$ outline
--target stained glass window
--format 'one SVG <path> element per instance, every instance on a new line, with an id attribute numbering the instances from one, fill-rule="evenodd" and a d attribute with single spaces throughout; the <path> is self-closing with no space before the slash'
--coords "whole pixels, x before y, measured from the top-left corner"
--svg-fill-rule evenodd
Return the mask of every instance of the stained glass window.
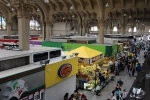
<path id="1" fill-rule="evenodd" d="M 30 23 L 30 30 L 41 30 L 41 27 L 39 23 L 35 20 L 31 20 Z"/>
<path id="2" fill-rule="evenodd" d="M 6 23 L 4 17 L 0 16 L 0 30 L 5 30 L 6 28 Z"/>

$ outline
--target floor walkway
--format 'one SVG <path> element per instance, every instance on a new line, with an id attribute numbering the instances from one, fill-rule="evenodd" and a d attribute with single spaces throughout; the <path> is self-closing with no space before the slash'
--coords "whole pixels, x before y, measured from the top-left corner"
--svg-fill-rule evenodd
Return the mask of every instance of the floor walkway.
<path id="1" fill-rule="evenodd" d="M 118 76 L 116 76 L 115 80 L 111 82 L 102 90 L 101 95 L 102 96 L 97 96 L 93 93 L 90 91 L 81 90 L 81 92 L 86 94 L 88 98 L 88 100 L 108 100 L 106 99 L 110 98 L 111 94 L 111 92 L 116 86 L 118 80 L 121 79 L 123 80 L 124 84 L 122 88 L 123 89 L 127 89 L 125 90 L 129 91 L 133 83 L 134 79 L 134 77 L 129 77 L 127 70 L 127 69 L 124 71 L 119 73 L 121 74 Z M 144 58 L 143 57 L 144 53 L 142 50 L 140 55 L 138 55 L 138 56 L 140 63 L 143 63 L 144 62 Z"/>

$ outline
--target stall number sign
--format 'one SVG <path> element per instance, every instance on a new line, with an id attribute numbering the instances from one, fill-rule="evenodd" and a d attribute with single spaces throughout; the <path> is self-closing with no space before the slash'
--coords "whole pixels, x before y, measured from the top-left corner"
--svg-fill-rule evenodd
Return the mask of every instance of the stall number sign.
<path id="1" fill-rule="evenodd" d="M 93 58 L 92 59 L 92 63 L 97 61 L 102 58 L 102 55 L 98 56 L 97 56 Z"/>
<path id="2" fill-rule="evenodd" d="M 70 64 L 64 64 L 59 68 L 58 72 L 58 75 L 63 78 L 67 77 L 72 71 L 72 65 Z"/>
<path id="3" fill-rule="evenodd" d="M 79 58 L 78 57 L 78 62 L 82 64 L 89 64 L 89 59 Z"/>

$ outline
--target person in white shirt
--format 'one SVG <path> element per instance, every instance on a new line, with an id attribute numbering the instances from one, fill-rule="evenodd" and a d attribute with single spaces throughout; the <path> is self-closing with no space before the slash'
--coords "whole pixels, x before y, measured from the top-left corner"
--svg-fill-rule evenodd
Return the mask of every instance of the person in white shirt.
<path id="1" fill-rule="evenodd" d="M 123 100 L 127 100 L 126 99 L 128 93 L 125 88 L 122 93 L 122 96 Z"/>
<path id="2" fill-rule="evenodd" d="M 118 61 L 116 59 L 115 64 L 115 68 L 118 72 Z"/>

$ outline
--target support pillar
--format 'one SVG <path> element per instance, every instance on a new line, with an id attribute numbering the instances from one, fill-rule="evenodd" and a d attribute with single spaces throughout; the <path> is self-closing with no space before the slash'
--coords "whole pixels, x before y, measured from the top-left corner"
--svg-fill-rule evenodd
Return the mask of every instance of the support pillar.
<path id="1" fill-rule="evenodd" d="M 44 22 L 41 23 L 42 33 L 42 39 L 44 42 L 45 38 L 45 26 Z"/>
<path id="2" fill-rule="evenodd" d="M 29 40 L 29 17 L 21 16 L 19 17 L 18 18 L 18 27 L 19 41 L 19 48 L 23 50 L 29 50 L 30 49 Z"/>
<path id="3" fill-rule="evenodd" d="M 103 18 L 99 18 L 98 20 L 99 26 L 98 24 L 99 28 L 99 42 L 100 44 L 104 44 L 104 19 Z"/>
<path id="4" fill-rule="evenodd" d="M 29 50 L 30 49 L 29 38 L 29 10 L 32 10 L 29 8 L 24 4 L 23 6 L 19 6 L 17 10 L 18 20 L 18 28 L 19 42 L 19 49 L 25 50 Z"/>
<path id="5" fill-rule="evenodd" d="M 131 34 L 133 37 L 134 33 L 134 26 L 131 26 Z"/>
<path id="6" fill-rule="evenodd" d="M 124 36 L 125 32 L 125 18 L 123 13 L 122 15 L 122 19 L 121 32 L 121 36 Z"/>
<path id="7" fill-rule="evenodd" d="M 125 32 L 125 25 L 123 23 L 121 26 L 121 36 L 124 36 Z"/>
<path id="8" fill-rule="evenodd" d="M 86 32 L 86 25 L 84 23 L 83 26 L 82 31 L 83 29 L 82 35 L 85 36 Z"/>
<path id="9" fill-rule="evenodd" d="M 52 21 L 48 20 L 46 22 L 46 34 L 45 38 L 48 39 L 50 39 L 51 35 L 52 37 L 53 31 L 53 25 Z"/>
<path id="10" fill-rule="evenodd" d="M 29 28 L 30 14 L 32 13 L 33 9 L 34 8 L 30 5 L 35 3 L 35 1 L 33 0 L 11 0 L 11 3 L 15 10 L 16 10 L 18 19 L 18 27 L 19 43 L 19 49 L 24 50 L 28 50 L 30 49 L 29 38 L 29 32 L 30 26 Z"/>
<path id="11" fill-rule="evenodd" d="M 87 21 L 89 20 L 85 19 L 84 19 L 82 23 L 84 24 L 82 24 L 83 28 L 82 26 L 83 36 L 87 35 L 85 34 L 88 33 Z"/>
<path id="12" fill-rule="evenodd" d="M 110 30 L 110 34 L 112 34 L 113 29 L 111 27 Z"/>
<path id="13" fill-rule="evenodd" d="M 10 36 L 11 34 L 11 23 L 9 22 L 7 22 L 7 35 Z"/>

